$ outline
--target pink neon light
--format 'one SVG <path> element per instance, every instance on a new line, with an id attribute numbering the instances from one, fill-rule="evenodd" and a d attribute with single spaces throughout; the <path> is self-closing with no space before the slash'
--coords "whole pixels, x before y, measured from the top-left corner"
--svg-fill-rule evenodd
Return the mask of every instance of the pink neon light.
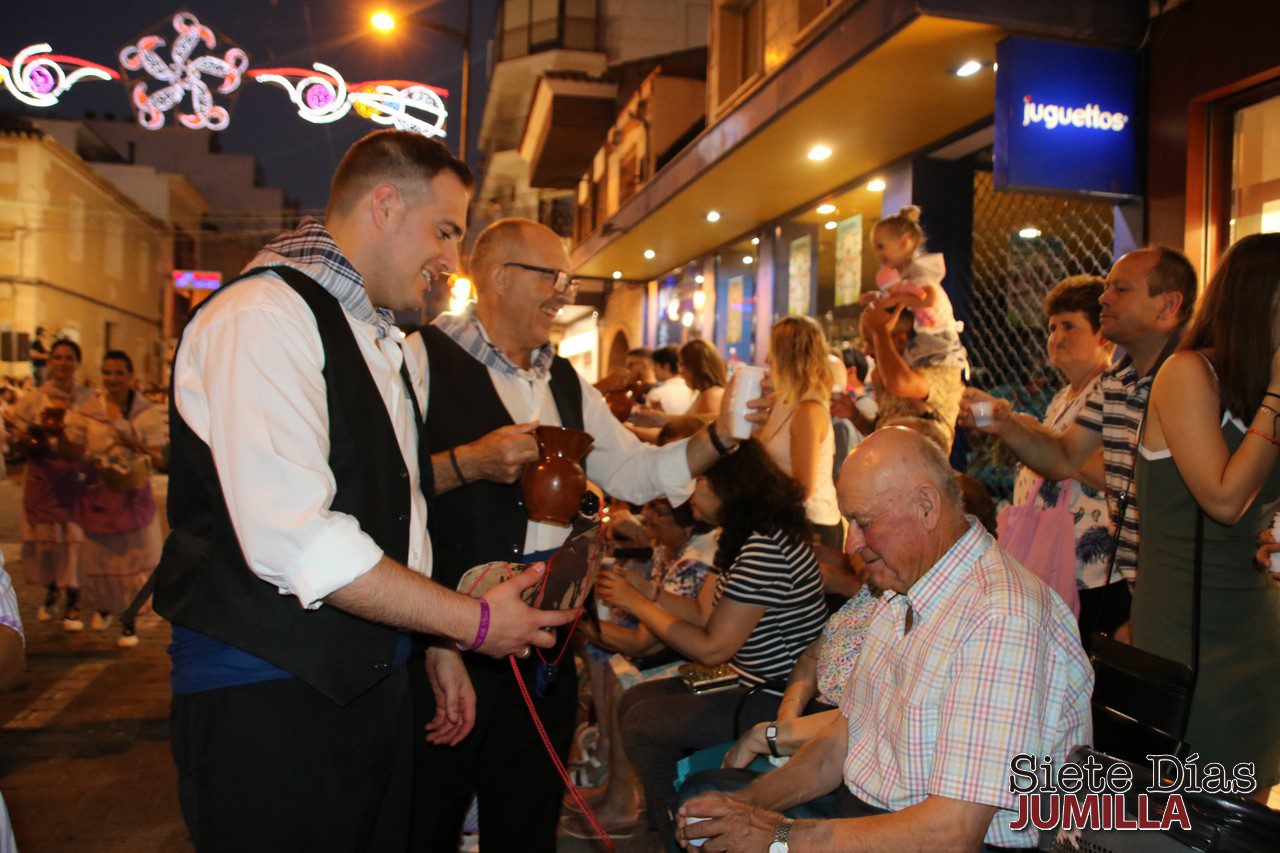
<path id="1" fill-rule="evenodd" d="M 418 86 L 431 90 L 443 97 L 447 97 L 449 93 L 447 89 L 418 82 L 402 80 L 375 80 L 356 83 L 347 83 L 349 91 L 359 91 L 365 88 L 380 85 L 387 85 L 399 88 Z M 320 76 L 330 79 L 328 75 L 323 74 L 313 69 L 308 69 L 293 67 L 279 67 L 277 68 L 254 69 L 247 72 L 250 77 L 256 77 L 266 74 L 273 74 L 279 76 L 290 76 L 303 77 Z"/>
<path id="2" fill-rule="evenodd" d="M 37 57 L 42 60 L 48 60 L 91 68 L 98 70 L 107 74 L 113 79 L 120 79 L 120 74 L 116 71 L 100 64 L 70 56 L 53 54 L 45 54 Z"/>

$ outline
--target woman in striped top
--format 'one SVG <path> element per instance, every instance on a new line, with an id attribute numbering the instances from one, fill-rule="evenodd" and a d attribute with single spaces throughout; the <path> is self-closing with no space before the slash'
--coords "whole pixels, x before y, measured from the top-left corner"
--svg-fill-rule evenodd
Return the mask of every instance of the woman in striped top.
<path id="1" fill-rule="evenodd" d="M 674 805 L 676 763 L 687 750 L 702 748 L 733 739 L 734 712 L 750 688 L 785 679 L 800 654 L 821 631 L 827 615 L 818 565 L 812 549 L 801 487 L 778 467 L 758 441 L 748 440 L 699 479 L 691 502 L 695 518 L 722 527 L 715 562 L 719 573 L 716 584 L 704 583 L 701 595 L 712 597 L 713 607 L 704 619 L 695 601 L 675 607 L 666 595 L 661 605 L 651 601 L 617 574 L 603 572 L 598 590 L 607 605 L 629 611 L 659 639 L 693 661 L 713 665 L 729 662 L 739 675 L 737 687 L 706 694 L 691 694 L 679 678 L 643 683 L 625 692 L 619 704 L 624 745 L 644 785 L 649 830 L 669 833 L 668 809 Z M 776 716 L 781 689 L 759 691 L 746 698 L 740 721 L 745 728 Z"/>

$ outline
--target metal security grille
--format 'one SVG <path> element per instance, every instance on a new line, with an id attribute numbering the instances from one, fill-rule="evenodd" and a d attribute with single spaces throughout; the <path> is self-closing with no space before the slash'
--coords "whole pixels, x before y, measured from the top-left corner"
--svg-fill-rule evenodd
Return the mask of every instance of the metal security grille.
<path id="1" fill-rule="evenodd" d="M 971 300 L 965 338 L 972 369 L 972 384 L 997 396 L 1011 400 L 1015 409 L 1042 417 L 1050 399 L 1062 384 L 1061 375 L 1047 362 L 1047 320 L 1043 311 L 1043 298 L 1061 279 L 1078 274 L 1105 275 L 1112 262 L 1113 210 L 1111 204 L 995 190 L 990 172 L 975 171 L 973 252 L 970 287 Z M 983 481 L 998 499 L 1012 497 L 1015 459 L 996 442 L 973 432 L 968 467 L 969 473 Z"/>

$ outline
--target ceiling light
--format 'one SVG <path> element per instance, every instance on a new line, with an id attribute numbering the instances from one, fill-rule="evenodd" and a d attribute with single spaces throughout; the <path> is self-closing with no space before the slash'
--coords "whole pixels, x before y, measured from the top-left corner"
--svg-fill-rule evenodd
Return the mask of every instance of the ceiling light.
<path id="1" fill-rule="evenodd" d="M 1018 232 L 1019 237 L 1030 240 L 1040 237 L 1042 233 L 1039 229 L 1032 227 L 1025 227 Z"/>
<path id="2" fill-rule="evenodd" d="M 712 210 L 706 214 L 706 220 L 711 223 L 714 223 L 719 221 L 721 217 L 720 211 Z"/>
<path id="3" fill-rule="evenodd" d="M 681 318 L 681 324 L 687 328 L 692 326 L 694 319 L 694 315 L 690 312 L 685 312 Z"/>
<path id="4" fill-rule="evenodd" d="M 701 310 L 705 306 L 706 298 L 706 292 L 699 290 L 694 293 L 692 299 L 695 309 Z"/>
<path id="5" fill-rule="evenodd" d="M 612 277 L 614 280 L 618 280 L 622 278 L 622 272 L 619 270 L 614 270 L 612 273 Z"/>
<path id="6" fill-rule="evenodd" d="M 751 245 L 759 245 L 760 239 L 759 237 L 753 237 L 750 242 L 751 242 Z"/>
<path id="7" fill-rule="evenodd" d="M 643 253 L 644 258 L 650 260 L 654 259 L 656 256 L 655 250 L 651 249 L 646 249 Z"/>
<path id="8" fill-rule="evenodd" d="M 886 182 L 880 178 L 875 178 L 868 182 L 866 186 L 866 190 L 873 192 L 883 192 L 886 188 Z"/>
<path id="9" fill-rule="evenodd" d="M 750 255 L 746 255 L 742 257 L 742 262 L 747 265 L 754 263 L 754 258 Z"/>
<path id="10" fill-rule="evenodd" d="M 825 223 L 823 227 L 827 230 L 833 230 L 837 228 L 839 224 L 833 220 Z"/>
<path id="11" fill-rule="evenodd" d="M 832 152 L 829 147 L 822 145 L 815 145 L 807 152 L 807 158 L 813 161 L 821 161 L 829 158 Z"/>
<path id="12" fill-rule="evenodd" d="M 971 76 L 975 74 L 983 68 L 983 63 L 973 59 L 969 59 L 951 72 L 956 76 L 963 78 Z"/>
<path id="13" fill-rule="evenodd" d="M 830 203 L 824 203 L 816 208 L 816 212 L 820 215 L 827 215 L 835 212 L 837 209 L 835 205 Z"/>
<path id="14" fill-rule="evenodd" d="M 703 284 L 705 280 L 704 275 L 698 273 L 695 277 L 695 282 L 699 284 Z"/>
<path id="15" fill-rule="evenodd" d="M 667 317 L 670 322 L 676 322 L 679 318 L 679 302 L 673 298 L 667 305 Z"/>

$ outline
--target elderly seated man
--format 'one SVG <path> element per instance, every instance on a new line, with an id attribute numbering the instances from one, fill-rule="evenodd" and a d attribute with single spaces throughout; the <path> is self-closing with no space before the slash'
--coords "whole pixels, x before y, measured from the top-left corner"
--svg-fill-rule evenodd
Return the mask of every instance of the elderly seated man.
<path id="1" fill-rule="evenodd" d="M 839 480 L 839 503 L 850 526 L 846 549 L 860 556 L 885 596 L 873 616 L 838 710 L 781 724 L 771 744 L 780 754 L 796 750 L 788 763 L 732 793 L 717 791 L 689 798 L 678 812 L 678 836 L 683 844 L 707 838 L 703 851 L 848 851 L 889 849 L 968 850 L 1033 847 L 1038 840 L 1034 830 L 1010 830 L 1017 803 L 1009 790 L 1010 762 L 1019 753 L 1053 757 L 1059 765 L 1073 745 L 1091 743 L 1092 671 L 1080 645 L 1074 617 L 1058 596 L 1004 552 L 976 520 L 965 516 L 955 476 L 938 447 L 916 432 L 895 426 L 875 432 L 852 452 Z M 740 768 L 771 749 L 752 733 L 734 746 L 727 763 Z M 783 814 L 834 792 L 838 795 L 827 819 L 794 819 Z"/>

